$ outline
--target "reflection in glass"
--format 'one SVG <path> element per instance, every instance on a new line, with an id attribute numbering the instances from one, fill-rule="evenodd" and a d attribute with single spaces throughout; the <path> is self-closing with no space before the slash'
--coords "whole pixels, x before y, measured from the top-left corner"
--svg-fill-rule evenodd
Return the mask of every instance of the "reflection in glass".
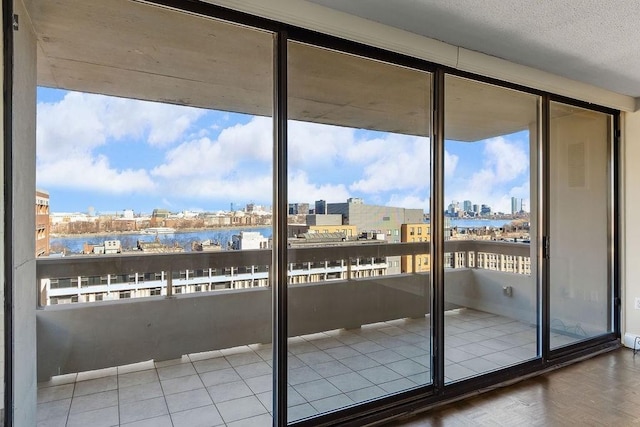
<path id="1" fill-rule="evenodd" d="M 535 246 L 537 233 L 536 214 L 536 149 L 538 145 L 538 97 L 453 76 L 446 76 L 445 81 L 445 252 L 445 383 L 475 376 L 537 357 L 537 294 Z"/>
<path id="2" fill-rule="evenodd" d="M 612 120 L 610 115 L 552 102 L 550 109 L 550 250 L 550 304 L 551 348 L 557 348 L 612 331 L 610 319 L 609 241 L 608 216 L 610 208 L 609 191 L 610 180 L 608 166 Z"/>
<path id="3" fill-rule="evenodd" d="M 289 151 L 288 155 L 289 247 L 289 328 L 288 401 L 290 422 L 431 383 L 429 254 L 430 226 L 428 219 L 430 151 L 429 133 L 431 78 L 427 73 L 296 43 L 289 43 Z"/>

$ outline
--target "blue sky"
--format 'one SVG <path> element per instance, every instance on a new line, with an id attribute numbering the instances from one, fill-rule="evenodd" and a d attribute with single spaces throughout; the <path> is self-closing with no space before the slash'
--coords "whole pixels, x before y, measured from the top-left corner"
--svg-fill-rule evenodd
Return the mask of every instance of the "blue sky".
<path id="1" fill-rule="evenodd" d="M 90 206 L 98 212 L 114 212 L 132 208 L 135 212 L 148 213 L 156 208 L 205 211 L 228 210 L 232 202 L 236 208 L 250 202 L 271 206 L 272 123 L 268 118 L 58 90 L 38 88 L 37 167 L 37 187 L 50 193 L 51 211 L 56 212 L 86 212 Z M 349 197 L 362 197 L 366 203 L 428 209 L 429 187 L 429 138 L 418 137 L 291 121 L 289 125 L 289 202 L 313 202 L 318 199 L 341 203 Z M 445 160 L 445 191 L 446 205 L 452 200 L 491 204 L 496 210 L 509 211 L 511 195 L 529 200 L 528 134 L 522 133 L 472 144 L 447 141 Z"/>

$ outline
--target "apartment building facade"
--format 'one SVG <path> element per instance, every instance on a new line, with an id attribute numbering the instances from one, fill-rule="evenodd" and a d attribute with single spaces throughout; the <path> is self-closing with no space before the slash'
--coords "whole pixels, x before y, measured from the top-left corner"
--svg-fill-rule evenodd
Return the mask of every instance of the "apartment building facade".
<path id="1" fill-rule="evenodd" d="M 35 256 L 37 257 L 49 255 L 50 249 L 50 208 L 49 204 L 50 198 L 48 192 L 41 190 L 36 190 L 35 205 L 36 217 L 35 232 Z"/>

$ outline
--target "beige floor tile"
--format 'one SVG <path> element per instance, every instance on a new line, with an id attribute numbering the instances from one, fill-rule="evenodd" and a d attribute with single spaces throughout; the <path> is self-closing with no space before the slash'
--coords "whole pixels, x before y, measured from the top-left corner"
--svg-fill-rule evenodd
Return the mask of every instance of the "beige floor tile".
<path id="1" fill-rule="evenodd" d="M 171 413 L 179 412 L 199 407 L 211 405 L 213 403 L 206 389 L 193 390 L 166 396 L 167 405 Z"/>
<path id="2" fill-rule="evenodd" d="M 218 357 L 202 360 L 194 361 L 193 364 L 194 367 L 198 373 L 202 373 L 216 370 L 232 368 L 227 360 L 223 357 Z"/>
<path id="3" fill-rule="evenodd" d="M 163 391 L 159 381 L 148 383 L 122 388 L 119 389 L 119 402 L 122 403 L 145 400 L 163 396 Z"/>
<path id="4" fill-rule="evenodd" d="M 253 391 L 250 389 L 244 381 L 239 381 L 235 382 L 229 383 L 208 387 L 207 390 L 214 403 L 218 404 L 218 403 L 243 397 L 254 395 Z"/>
<path id="5" fill-rule="evenodd" d="M 56 400 L 44 403 L 37 404 L 37 421 L 39 422 L 44 421 L 48 419 L 64 417 L 66 422 L 66 418 L 69 412 L 70 407 L 71 403 L 71 398 L 66 398 L 68 399 Z"/>
<path id="6" fill-rule="evenodd" d="M 118 406 L 113 407 L 100 409 L 92 411 L 82 412 L 70 415 L 68 420 L 67 427 L 102 427 L 119 426 Z"/>
<path id="7" fill-rule="evenodd" d="M 267 427 L 271 426 L 273 421 L 271 415 L 267 414 L 263 414 L 252 417 L 232 422 L 227 424 L 227 427 Z"/>
<path id="8" fill-rule="evenodd" d="M 120 404 L 120 417 L 123 424 L 157 417 L 168 414 L 167 404 L 164 397 L 160 397 L 151 399 L 134 402 L 127 402 Z"/>
<path id="9" fill-rule="evenodd" d="M 223 420 L 215 406 L 216 405 L 209 405 L 191 409 L 184 411 L 177 412 L 171 414 L 174 427 L 207 427 L 220 425 L 224 424 Z"/>
<path id="10" fill-rule="evenodd" d="M 219 370 L 207 372 L 199 375 L 205 387 L 208 387 L 221 384 L 233 382 L 242 380 L 242 379 L 233 368 L 228 368 Z"/>
<path id="11" fill-rule="evenodd" d="M 227 423 L 267 413 L 266 409 L 258 399 L 254 396 L 251 396 L 224 402 L 222 402 L 216 405 L 224 421 Z"/>
<path id="12" fill-rule="evenodd" d="M 116 389 L 108 391 L 90 394 L 88 395 L 74 396 L 71 403 L 70 414 L 75 414 L 75 413 L 117 406 L 118 402 L 118 393 Z"/>
<path id="13" fill-rule="evenodd" d="M 263 376 L 250 378 L 245 380 L 245 382 L 253 392 L 255 394 L 266 392 L 272 390 L 273 381 L 272 374 L 264 375 Z"/>
<path id="14" fill-rule="evenodd" d="M 122 374 L 118 376 L 118 387 L 123 388 L 143 384 L 159 381 L 158 375 L 154 367 L 154 369 L 145 370 Z"/>
<path id="15" fill-rule="evenodd" d="M 42 403 L 69 398 L 73 396 L 75 385 L 75 383 L 62 385 L 42 388 L 37 389 L 37 402 Z"/>
<path id="16" fill-rule="evenodd" d="M 132 422 L 132 423 L 121 424 L 121 427 L 174 427 L 170 415 L 164 415 L 162 416 L 156 417 Z"/>
<path id="17" fill-rule="evenodd" d="M 202 388 L 203 390 L 205 386 L 198 375 L 188 375 L 190 376 L 179 377 L 161 381 L 162 388 L 165 395 L 175 394 L 178 393 Z"/>
<path id="18" fill-rule="evenodd" d="M 189 361 L 188 363 L 184 363 L 166 366 L 157 368 L 158 375 L 161 380 L 169 379 L 193 375 L 197 373 L 192 365 Z"/>
<path id="19" fill-rule="evenodd" d="M 67 423 L 67 415 L 60 417 L 53 417 L 42 420 L 37 422 L 37 427 L 66 427 Z"/>
<path id="20" fill-rule="evenodd" d="M 110 376 L 78 382 L 75 384 L 74 397 L 107 391 L 113 390 L 117 390 L 117 376 L 115 375 Z"/>

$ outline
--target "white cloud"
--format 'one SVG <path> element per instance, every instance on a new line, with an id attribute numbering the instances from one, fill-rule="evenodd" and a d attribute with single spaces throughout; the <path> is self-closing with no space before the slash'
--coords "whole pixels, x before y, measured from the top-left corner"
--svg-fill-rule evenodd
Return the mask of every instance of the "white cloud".
<path id="1" fill-rule="evenodd" d="M 45 162 L 64 156 L 91 152 L 95 148 L 106 143 L 108 139 L 116 140 L 133 139 L 138 140 L 142 139 L 151 145 L 165 146 L 178 140 L 206 110 L 137 100 L 74 92 L 68 92 L 60 102 L 50 103 L 39 102 L 37 110 L 37 131 L 38 157 Z"/>
<path id="2" fill-rule="evenodd" d="M 445 150 L 444 155 L 444 170 L 445 176 L 452 176 L 455 174 L 459 158 L 456 154 L 451 154 Z"/>
<path id="3" fill-rule="evenodd" d="M 336 159 L 343 158 L 350 148 L 354 143 L 355 130 L 349 128 L 304 122 L 290 121 L 288 125 L 288 160 L 291 167 L 308 169 L 315 168 L 320 168 L 335 164 Z"/>
<path id="4" fill-rule="evenodd" d="M 171 195 L 176 199 L 199 199 L 202 201 L 223 200 L 226 202 L 245 202 L 250 200 L 260 203 L 270 203 L 272 196 L 272 178 L 270 174 L 253 175 L 239 174 L 239 175 L 221 180 L 214 177 L 195 180 L 191 178 L 182 178 L 164 182 L 163 191 Z"/>
<path id="5" fill-rule="evenodd" d="M 152 145 L 165 146 L 179 140 L 197 119 L 207 112 L 206 110 L 183 106 L 121 98 L 103 97 L 96 95 L 85 95 L 99 98 L 104 109 L 103 119 L 110 135 L 117 139 L 129 136 L 136 136 L 141 137 L 146 134 L 146 142 Z"/>
<path id="6" fill-rule="evenodd" d="M 430 212 L 430 197 L 421 197 L 417 195 L 411 194 L 407 195 L 403 194 L 393 194 L 386 205 L 388 206 L 401 207 L 413 209 L 422 209 L 426 212 Z"/>
<path id="7" fill-rule="evenodd" d="M 37 151 L 38 185 L 45 187 L 63 187 L 113 194 L 140 193 L 157 196 L 165 205 L 178 207 L 184 204 L 199 205 L 200 200 L 234 202 L 255 201 L 262 204 L 271 204 L 272 190 L 273 122 L 271 118 L 254 117 L 245 123 L 232 124 L 237 116 L 216 114 L 217 120 L 200 120 L 207 111 L 192 108 L 96 95 L 69 92 L 57 103 L 38 103 Z M 430 143 L 429 138 L 361 130 L 303 122 L 290 121 L 288 132 L 289 201 L 312 202 L 319 199 L 335 202 L 345 201 L 349 197 L 363 197 L 367 203 L 428 209 L 430 187 Z M 496 138 L 486 141 L 482 158 L 474 159 L 475 171 L 461 170 L 459 156 L 445 150 L 444 156 L 447 192 L 457 199 L 491 204 L 495 209 L 510 210 L 510 196 L 528 199 L 528 153 L 519 145 L 506 138 Z M 140 161 L 144 167 L 120 168 L 101 153 L 112 152 L 112 148 L 104 149 L 106 144 L 116 144 L 145 160 L 145 150 L 164 150 L 164 159 L 154 164 Z"/>
<path id="8" fill-rule="evenodd" d="M 114 194 L 125 194 L 155 191 L 156 186 L 144 169 L 136 169 L 116 170 L 110 167 L 108 158 L 101 156 L 91 158 L 85 155 L 75 157 L 65 157 L 53 162 L 43 164 L 38 167 L 38 186 L 68 188 Z"/>
<path id="9" fill-rule="evenodd" d="M 428 189 L 429 179 L 429 141 L 425 138 L 388 134 L 384 138 L 362 139 L 355 141 L 355 130 L 338 127 L 291 121 L 288 159 L 290 168 L 289 199 L 297 201 L 309 201 L 332 198 L 336 202 L 345 201 L 354 190 L 373 194 L 395 189 Z M 225 194 L 219 189 L 215 191 L 202 181 L 217 182 L 218 187 L 242 186 L 243 180 L 234 176 L 238 174 L 267 173 L 271 169 L 272 147 L 272 119 L 255 117 L 245 124 L 238 124 L 222 130 L 216 141 L 206 137 L 186 142 L 167 152 L 164 163 L 150 170 L 152 176 L 169 181 L 180 181 L 180 188 L 207 187 L 203 192 L 210 196 Z M 346 181 L 340 184 L 323 182 L 322 177 L 336 173 L 343 173 Z M 363 172 L 363 179 L 352 181 Z M 449 156 L 454 165 L 457 158 Z M 239 187 L 234 193 L 242 194 Z M 252 169 L 247 169 L 248 163 L 252 164 Z"/>
<path id="10" fill-rule="evenodd" d="M 359 191 L 372 194 L 394 190 L 412 190 L 428 188 L 430 180 L 430 148 L 428 139 L 425 138 L 391 135 L 385 141 L 385 150 L 379 150 L 376 158 L 371 160 L 364 169 L 361 179 L 352 183 L 349 187 L 351 191 Z M 361 146 L 363 152 L 368 151 L 363 142 Z M 379 146 L 379 139 L 374 143 Z"/>
<path id="11" fill-rule="evenodd" d="M 262 169 L 270 168 L 272 153 L 272 144 L 271 119 L 255 117 L 248 124 L 239 124 L 223 129 L 216 140 L 206 137 L 182 143 L 166 153 L 164 163 L 152 169 L 151 175 L 167 179 L 174 179 L 182 177 L 193 177 L 212 176 L 221 178 L 235 170 L 240 162 L 257 161 L 263 164 Z"/>
<path id="12" fill-rule="evenodd" d="M 481 163 L 482 167 L 469 175 L 464 175 L 465 170 L 455 174 L 447 174 L 445 189 L 447 196 L 446 205 L 453 200 L 462 201 L 469 200 L 477 204 L 488 204 L 494 211 L 511 212 L 511 196 L 524 199 L 526 205 L 529 206 L 530 197 L 528 180 L 529 176 L 529 154 L 516 142 L 510 142 L 506 137 L 496 137 L 485 142 Z M 519 186 L 513 186 L 514 181 L 524 183 Z"/>
<path id="13" fill-rule="evenodd" d="M 486 168 L 490 168 L 494 173 L 495 181 L 500 182 L 507 182 L 516 178 L 528 170 L 529 162 L 529 156 L 516 144 L 510 143 L 503 137 L 499 137 L 488 140 L 486 143 L 484 152 Z"/>
<path id="14" fill-rule="evenodd" d="M 47 161 L 70 155 L 88 154 L 93 149 L 105 143 L 108 135 L 105 124 L 100 115 L 104 108 L 96 108 L 95 98 L 88 97 L 82 94 L 70 92 L 59 103 L 39 103 L 37 109 L 37 154 L 39 159 Z"/>
<path id="15" fill-rule="evenodd" d="M 112 165 L 106 156 L 97 154 L 95 150 L 105 144 L 122 141 L 131 144 L 142 140 L 151 145 L 166 145 L 179 139 L 205 111 L 197 109 L 136 100 L 73 92 L 68 92 L 60 102 L 49 103 L 39 102 L 37 110 L 37 180 L 39 186 L 78 189 L 113 194 L 126 194 L 155 191 L 156 186 L 145 169 L 119 168 Z"/>
<path id="16" fill-rule="evenodd" d="M 292 202 L 310 202 L 323 199 L 331 203 L 340 202 L 344 202 L 351 196 L 345 185 L 341 184 L 336 185 L 330 184 L 319 184 L 311 183 L 306 173 L 300 170 L 296 170 L 289 174 L 288 185 L 288 199 Z"/>

